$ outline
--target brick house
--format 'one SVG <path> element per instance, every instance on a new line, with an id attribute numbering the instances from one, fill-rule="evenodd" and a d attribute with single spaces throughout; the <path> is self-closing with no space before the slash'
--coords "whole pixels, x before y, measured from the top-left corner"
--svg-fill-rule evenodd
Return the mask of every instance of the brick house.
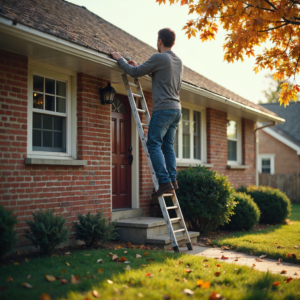
<path id="1" fill-rule="evenodd" d="M 102 208 L 107 218 L 114 220 L 151 215 L 150 195 L 153 187 L 146 160 L 138 138 L 137 132 L 121 77 L 122 71 L 114 60 L 107 56 L 108 51 L 117 50 L 125 57 L 141 63 L 150 57 L 156 50 L 84 8 L 61 0 L 0 0 L 0 100 L 1 104 L 0 139 L 1 205 L 14 210 L 18 220 L 17 228 L 20 245 L 27 244 L 22 238 L 25 222 L 35 210 L 52 208 L 66 217 L 69 225 L 76 219 L 77 213 L 96 212 Z M 284 120 L 264 107 L 250 102 L 186 67 L 185 66 L 181 93 L 182 109 L 182 120 L 179 125 L 175 144 L 178 168 L 201 165 L 226 175 L 235 187 L 256 183 L 255 122 L 284 122 Z M 100 105 L 99 87 L 105 87 L 108 81 L 117 92 L 113 105 Z M 140 79 L 150 112 L 152 107 L 151 78 L 145 76 Z M 132 146 L 133 164 L 129 165 L 129 146 Z"/>
<path id="2" fill-rule="evenodd" d="M 296 102 L 291 102 L 290 105 L 285 108 L 278 103 L 272 103 L 262 104 L 262 106 L 272 111 L 287 121 L 283 124 L 278 124 L 275 126 L 264 128 L 259 131 L 259 161 L 258 168 L 260 173 L 279 174 L 300 174 L 300 125 L 299 121 L 300 111 L 300 101 Z"/>

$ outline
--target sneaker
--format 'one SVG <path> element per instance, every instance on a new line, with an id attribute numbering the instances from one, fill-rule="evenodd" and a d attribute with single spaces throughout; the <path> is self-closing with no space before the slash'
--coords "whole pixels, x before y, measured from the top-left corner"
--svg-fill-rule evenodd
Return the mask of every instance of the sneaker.
<path id="1" fill-rule="evenodd" d="M 171 182 L 166 182 L 168 183 L 163 183 L 159 185 L 159 189 L 156 192 L 152 193 L 152 199 L 153 199 L 157 198 L 165 193 L 167 193 L 173 190 L 174 190 L 174 188 Z"/>
<path id="2" fill-rule="evenodd" d="M 172 181 L 172 186 L 173 184 L 174 190 L 175 190 L 179 189 L 178 182 L 176 181 Z"/>

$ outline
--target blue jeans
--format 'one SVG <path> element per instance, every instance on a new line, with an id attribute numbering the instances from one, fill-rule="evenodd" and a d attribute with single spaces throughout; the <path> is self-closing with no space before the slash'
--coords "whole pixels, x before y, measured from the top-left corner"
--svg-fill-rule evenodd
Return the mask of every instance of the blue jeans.
<path id="1" fill-rule="evenodd" d="M 181 110 L 175 109 L 177 110 L 165 110 L 157 111 L 153 112 L 151 118 L 148 133 L 147 147 L 149 152 L 153 167 L 155 171 L 160 184 L 165 183 L 172 181 L 176 181 L 177 176 L 176 165 L 176 159 L 174 149 L 174 143 L 176 132 L 177 126 L 180 120 L 181 116 Z"/>

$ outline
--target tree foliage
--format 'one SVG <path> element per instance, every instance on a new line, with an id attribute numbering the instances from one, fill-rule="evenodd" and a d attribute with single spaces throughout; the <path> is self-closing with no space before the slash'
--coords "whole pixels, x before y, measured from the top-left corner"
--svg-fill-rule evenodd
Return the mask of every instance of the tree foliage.
<path id="1" fill-rule="evenodd" d="M 299 73 L 300 45 L 300 33 L 299 29 L 300 21 L 300 1 L 294 0 L 156 0 L 159 4 L 168 2 L 172 5 L 178 2 L 182 5 L 189 5 L 189 14 L 196 14 L 198 17 L 189 21 L 183 28 L 188 36 L 188 38 L 199 36 L 202 41 L 206 41 L 214 39 L 220 25 L 228 32 L 223 47 L 225 52 L 224 58 L 228 63 L 240 60 L 243 61 L 245 56 L 256 56 L 256 65 L 254 68 L 255 73 L 263 69 L 270 69 L 273 73 L 273 80 L 284 81 L 281 85 L 281 91 L 279 99 L 280 104 L 288 105 L 291 100 L 297 101 L 297 94 L 300 90 L 300 86 L 296 85 L 295 75 Z M 271 46 L 264 49 L 263 54 L 259 54 L 255 55 L 255 47 L 261 45 L 267 41 L 271 41 Z"/>

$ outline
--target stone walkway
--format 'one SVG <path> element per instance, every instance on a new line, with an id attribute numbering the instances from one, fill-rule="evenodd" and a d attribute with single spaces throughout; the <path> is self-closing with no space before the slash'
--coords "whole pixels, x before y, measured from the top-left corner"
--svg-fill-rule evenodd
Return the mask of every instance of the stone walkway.
<path id="1" fill-rule="evenodd" d="M 214 258 L 218 257 L 218 260 L 223 262 L 234 263 L 240 265 L 245 265 L 251 267 L 255 264 L 255 269 L 266 272 L 269 271 L 276 274 L 280 274 L 284 270 L 287 272 L 282 276 L 286 276 L 296 278 L 300 278 L 300 265 L 296 265 L 291 263 L 283 262 L 279 264 L 276 260 L 272 259 L 265 258 L 260 262 L 256 261 L 255 258 L 259 258 L 258 256 L 250 255 L 244 253 L 227 250 L 223 250 L 220 248 L 204 247 L 193 245 L 193 251 L 189 251 L 184 247 L 180 247 L 180 252 L 198 256 L 205 256 L 210 258 Z M 227 259 L 221 259 L 222 255 L 229 258 Z M 238 259 L 238 261 L 234 260 Z"/>

